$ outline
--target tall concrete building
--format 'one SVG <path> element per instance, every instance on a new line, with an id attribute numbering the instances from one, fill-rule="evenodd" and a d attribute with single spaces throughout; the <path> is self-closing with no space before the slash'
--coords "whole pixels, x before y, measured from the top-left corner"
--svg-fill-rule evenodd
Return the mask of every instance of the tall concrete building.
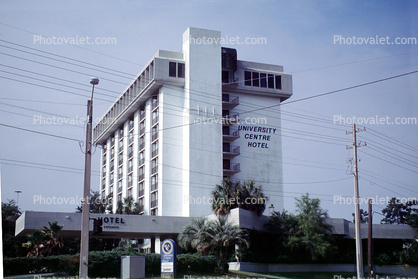
<path id="1" fill-rule="evenodd" d="M 282 66 L 250 62 L 237 60 L 237 49 L 221 47 L 221 32 L 190 28 L 183 34 L 182 52 L 158 51 L 104 115 L 94 129 L 94 143 L 103 146 L 101 162 L 101 192 L 104 197 L 111 194 L 115 211 L 117 202 L 130 195 L 139 203 L 141 212 L 146 215 L 175 216 L 203 216 L 211 214 L 209 200 L 215 185 L 221 183 L 223 177 L 229 177 L 233 180 L 255 180 L 269 197 L 268 206 L 272 203 L 277 211 L 283 209 L 280 116 L 280 106 L 268 109 L 263 108 L 278 104 L 292 95 L 292 76 L 284 73 Z"/>

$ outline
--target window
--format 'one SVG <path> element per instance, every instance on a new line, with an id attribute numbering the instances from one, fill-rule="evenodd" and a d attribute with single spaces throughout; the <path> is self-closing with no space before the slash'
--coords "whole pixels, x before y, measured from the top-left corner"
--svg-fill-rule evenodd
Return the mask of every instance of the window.
<path id="1" fill-rule="evenodd" d="M 158 155 L 158 141 L 157 141 L 153 143 L 152 146 L 152 158 Z"/>
<path id="2" fill-rule="evenodd" d="M 158 188 L 158 175 L 154 175 L 156 176 L 152 176 L 151 179 L 151 191 L 157 190 Z"/>
<path id="3" fill-rule="evenodd" d="M 144 152 L 140 152 L 139 155 L 139 166 L 143 165 L 145 161 L 144 156 Z"/>
<path id="4" fill-rule="evenodd" d="M 229 83 L 229 72 L 227 71 L 222 71 L 222 82 L 225 83 Z"/>
<path id="5" fill-rule="evenodd" d="M 122 194 L 118 194 L 118 198 L 117 196 L 118 201 L 122 201 Z"/>
<path id="6" fill-rule="evenodd" d="M 268 74 L 268 88 L 273 88 L 274 90 L 274 75 L 272 74 Z"/>
<path id="7" fill-rule="evenodd" d="M 276 85 L 275 88 L 278 89 L 282 89 L 281 78 L 281 76 L 275 76 Z"/>
<path id="8" fill-rule="evenodd" d="M 252 75 L 252 85 L 255 87 L 259 87 L 259 73 L 257 72 L 253 72 Z"/>
<path id="9" fill-rule="evenodd" d="M 152 160 L 151 164 L 152 168 L 152 174 L 156 173 L 158 170 L 158 158 L 154 158 L 156 159 Z"/>
<path id="10" fill-rule="evenodd" d="M 121 179 L 123 176 L 123 167 L 119 167 L 118 170 L 118 179 Z"/>
<path id="11" fill-rule="evenodd" d="M 157 207 L 158 205 L 158 192 L 155 192 L 151 194 L 151 207 L 154 208 L 152 207 Z"/>
<path id="12" fill-rule="evenodd" d="M 260 87 L 264 87 L 265 88 L 267 87 L 267 83 L 266 74 L 264 73 L 260 73 Z"/>
<path id="13" fill-rule="evenodd" d="M 140 197 L 144 195 L 144 182 L 140 182 L 139 185 L 139 191 L 138 196 Z"/>
<path id="14" fill-rule="evenodd" d="M 134 161 L 130 160 L 128 162 L 128 173 L 132 172 L 133 170 L 133 162 Z"/>
<path id="15" fill-rule="evenodd" d="M 245 84 L 246 86 L 250 86 L 252 85 L 251 80 L 251 72 L 247 71 L 244 72 L 245 78 L 244 76 L 245 80 Z"/>
<path id="16" fill-rule="evenodd" d="M 183 63 L 169 62 L 169 76 L 172 77 L 184 78 L 185 76 L 185 64 Z"/>
<path id="17" fill-rule="evenodd" d="M 176 63 L 174 62 L 169 62 L 169 76 L 172 77 L 176 77 Z"/>
<path id="18" fill-rule="evenodd" d="M 178 63 L 178 77 L 180 78 L 184 78 L 185 76 L 185 64 L 183 63 Z"/>

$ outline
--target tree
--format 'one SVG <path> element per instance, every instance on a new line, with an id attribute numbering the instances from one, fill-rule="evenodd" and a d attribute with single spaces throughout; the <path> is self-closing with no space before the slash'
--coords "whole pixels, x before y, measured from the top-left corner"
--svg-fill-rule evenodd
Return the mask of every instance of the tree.
<path id="1" fill-rule="evenodd" d="M 406 224 L 410 221 L 411 213 L 415 211 L 412 207 L 413 206 L 417 204 L 416 200 L 412 201 L 407 201 L 405 204 L 400 202 L 400 200 L 394 197 L 389 201 L 389 202 L 387 206 L 382 211 L 382 212 L 385 217 L 381 220 L 381 224 Z"/>
<path id="2" fill-rule="evenodd" d="M 235 196 L 235 188 L 238 186 L 239 182 L 234 183 L 228 178 L 223 179 L 221 184 L 217 184 L 212 192 L 212 203 L 211 208 L 213 212 L 217 215 L 224 215 L 229 214 L 230 210 L 234 208 L 232 204 L 231 205 L 231 201 Z"/>
<path id="3" fill-rule="evenodd" d="M 15 226 L 16 220 L 21 216 L 21 211 L 14 200 L 7 200 L 7 202 L 1 202 L 2 225 L 3 247 L 3 252 L 5 257 L 9 257 L 24 256 L 26 252 L 22 249 L 21 244 L 24 238 L 25 237 L 19 237 L 15 236 Z"/>
<path id="4" fill-rule="evenodd" d="M 201 240 L 200 238 L 203 233 L 207 228 L 206 224 L 208 219 L 205 217 L 199 217 L 197 218 L 193 218 L 190 224 L 183 228 L 182 232 L 178 235 L 178 242 L 181 247 L 187 251 L 194 249 L 201 253 L 201 257 L 207 255 L 208 250 L 209 246 L 207 242 Z"/>
<path id="5" fill-rule="evenodd" d="M 266 230 L 281 237 L 278 238 L 278 249 L 288 249 L 289 254 L 292 255 L 294 260 L 303 261 L 316 261 L 324 257 L 328 254 L 333 252 L 334 247 L 331 243 L 332 239 L 331 231 L 332 227 L 324 222 L 328 215 L 327 211 L 321 208 L 319 199 L 310 199 L 308 194 L 307 194 L 296 200 L 296 215 L 289 214 L 285 211 L 281 212 L 273 212 L 266 227 Z"/>
<path id="6" fill-rule="evenodd" d="M 178 238 L 179 244 L 183 249 L 189 249 L 190 247 L 201 252 L 208 250 L 216 251 L 217 256 L 219 260 L 218 263 L 218 270 L 220 274 L 224 274 L 227 264 L 228 252 L 228 248 L 237 244 L 245 244 L 249 247 L 248 237 L 247 233 L 238 226 L 227 221 L 227 216 L 218 216 L 217 220 L 209 220 L 205 218 L 193 219 L 192 223 L 184 228 L 182 232 L 180 233 Z"/>
<path id="7" fill-rule="evenodd" d="M 48 222 L 49 226 L 50 227 L 44 226 L 42 230 L 37 230 L 27 236 L 28 241 L 22 244 L 22 247 L 32 249 L 27 253 L 27 257 L 34 257 L 43 256 L 58 255 L 60 250 L 64 245 L 63 241 L 61 237 L 58 233 L 64 227 L 61 225 L 59 225 L 57 221 L 53 222 L 54 223 Z"/>
<path id="8" fill-rule="evenodd" d="M 364 223 L 368 223 L 368 212 L 363 210 L 364 209 L 360 209 L 360 223 L 362 224 Z M 353 223 L 355 223 L 355 213 L 352 213 L 353 219 Z"/>
<path id="9" fill-rule="evenodd" d="M 310 199 L 308 193 L 299 199 L 296 198 L 296 211 L 297 215 L 296 217 L 297 225 L 289 230 L 289 236 L 287 246 L 298 253 L 303 252 L 307 252 L 311 260 L 315 261 L 322 257 L 324 257 L 334 249 L 330 241 L 332 237 L 331 232 L 332 227 L 324 223 L 324 219 L 329 217 L 327 211 L 321 208 L 319 199 Z"/>
<path id="10" fill-rule="evenodd" d="M 136 243 L 133 240 L 129 239 L 122 238 L 119 243 L 117 248 L 115 248 L 112 250 L 118 251 L 122 251 L 130 253 L 134 253 L 134 252 L 138 253 L 140 252 L 140 248 L 138 248 Z"/>
<path id="11" fill-rule="evenodd" d="M 107 197 L 101 198 L 100 193 L 99 191 L 95 191 L 91 190 L 90 201 L 90 213 L 105 213 L 110 203 L 109 202 L 112 197 L 110 193 Z M 82 206 L 77 206 L 76 210 L 77 214 L 82 212 Z"/>
<path id="12" fill-rule="evenodd" d="M 238 207 L 254 212 L 260 216 L 261 216 L 264 211 L 266 207 L 266 203 L 268 199 L 264 194 L 262 190 L 262 185 L 256 186 L 255 181 L 245 181 L 242 183 L 238 183 L 235 189 L 236 189 L 235 193 L 238 203 Z"/>
<path id="13" fill-rule="evenodd" d="M 216 185 L 214 190 L 212 192 L 212 201 L 211 210 L 217 215 L 224 215 L 229 214 L 230 210 L 236 208 L 242 208 L 254 212 L 260 216 L 264 212 L 268 198 L 263 194 L 261 185 L 257 186 L 254 181 L 245 181 L 241 183 L 240 181 L 234 183 L 228 178 L 224 178 L 221 184 Z"/>

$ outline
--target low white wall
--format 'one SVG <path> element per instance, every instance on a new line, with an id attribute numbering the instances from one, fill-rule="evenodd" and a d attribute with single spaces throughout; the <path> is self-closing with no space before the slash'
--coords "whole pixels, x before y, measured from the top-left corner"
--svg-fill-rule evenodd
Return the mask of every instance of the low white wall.
<path id="1" fill-rule="evenodd" d="M 338 275 L 338 272 L 356 272 L 356 264 L 268 264 L 262 263 L 240 262 L 229 262 L 229 269 L 231 270 L 253 272 L 314 272 L 334 272 Z M 389 275 L 394 274 L 401 276 L 413 276 L 417 277 L 418 273 L 418 267 L 405 266 L 397 265 L 388 265 L 384 266 L 374 266 L 374 273 Z M 365 275 L 367 275 L 367 266 L 364 265 Z"/>

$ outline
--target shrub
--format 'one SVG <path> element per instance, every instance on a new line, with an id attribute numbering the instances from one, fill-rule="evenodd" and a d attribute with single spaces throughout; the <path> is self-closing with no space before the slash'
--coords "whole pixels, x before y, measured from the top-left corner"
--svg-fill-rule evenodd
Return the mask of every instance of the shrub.
<path id="1" fill-rule="evenodd" d="M 407 248 L 403 250 L 400 254 L 400 261 L 404 264 L 414 265 L 418 265 L 418 242 L 415 242 L 412 244 Z"/>
<path id="2" fill-rule="evenodd" d="M 217 260 L 216 256 L 212 255 L 206 256 L 201 256 L 189 254 L 182 254 L 177 256 L 177 272 L 182 273 L 192 272 L 201 273 L 210 273 L 214 272 L 217 265 Z"/>
<path id="3" fill-rule="evenodd" d="M 73 255 L 66 255 L 43 257 L 30 258 L 26 257 L 8 258 L 4 258 L 4 276 L 13 275 L 48 272 L 62 272 L 73 276 L 78 274 L 79 268 L 79 254 Z M 160 254 L 148 254 L 130 253 L 122 251 L 93 251 L 89 253 L 89 277 L 120 277 L 121 256 L 126 255 L 141 255 L 145 256 L 145 270 L 148 275 L 160 275 Z M 177 272 L 184 273 L 190 272 L 201 273 L 209 273 L 213 272 L 217 266 L 217 260 L 216 256 L 212 255 L 202 257 L 198 255 L 186 254 L 177 255 Z"/>

